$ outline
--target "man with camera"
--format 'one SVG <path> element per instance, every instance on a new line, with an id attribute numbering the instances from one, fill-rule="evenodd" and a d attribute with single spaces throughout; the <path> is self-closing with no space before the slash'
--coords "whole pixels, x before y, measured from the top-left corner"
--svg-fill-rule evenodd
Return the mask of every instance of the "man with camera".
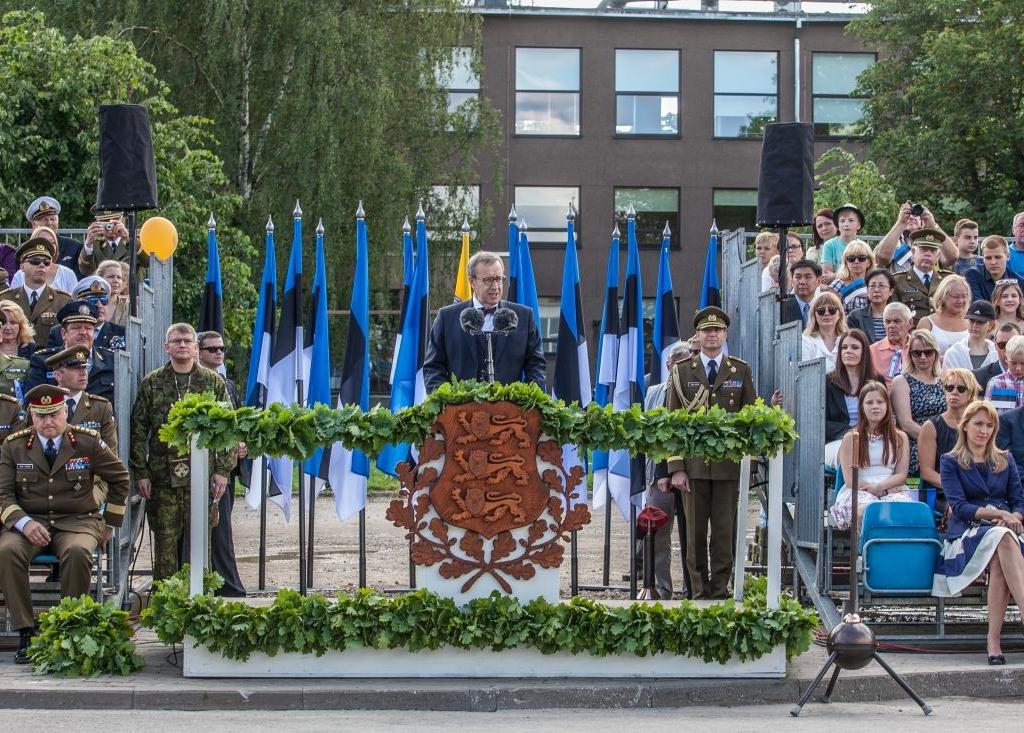
<path id="1" fill-rule="evenodd" d="M 106 260 L 126 261 L 130 258 L 129 235 L 121 212 L 102 212 L 96 215 L 96 219 L 87 229 L 85 240 L 78 258 L 78 268 L 80 277 L 93 274 L 100 263 Z M 140 249 L 137 254 L 137 267 L 148 267 L 149 256 Z"/>
<path id="2" fill-rule="evenodd" d="M 911 269 L 913 265 L 911 235 L 922 228 L 938 231 L 942 236 L 939 254 L 941 266 L 952 270 L 958 258 L 958 250 L 956 244 L 938 225 L 929 209 L 921 204 L 908 201 L 901 206 L 896 220 L 892 228 L 879 242 L 874 252 L 876 265 L 880 267 L 888 266 L 891 271 L 895 273 Z"/>

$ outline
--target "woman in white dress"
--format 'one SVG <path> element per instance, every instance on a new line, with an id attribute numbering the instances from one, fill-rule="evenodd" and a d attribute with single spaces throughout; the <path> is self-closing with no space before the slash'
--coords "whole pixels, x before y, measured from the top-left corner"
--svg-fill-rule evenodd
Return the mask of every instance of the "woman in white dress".
<path id="1" fill-rule="evenodd" d="M 839 296 L 831 290 L 819 294 L 811 301 L 809 316 L 802 338 L 800 359 L 804 361 L 824 357 L 826 361 L 826 372 L 832 371 L 836 365 L 838 343 L 839 337 L 848 332 L 845 313 Z"/>
<path id="2" fill-rule="evenodd" d="M 954 344 L 967 339 L 969 325 L 966 315 L 970 302 L 970 288 L 966 280 L 958 275 L 949 275 L 941 281 L 932 297 L 933 315 L 920 318 L 917 328 L 931 331 L 937 342 L 940 362 L 948 349 Z"/>
<path id="3" fill-rule="evenodd" d="M 860 390 L 857 427 L 846 434 L 840 446 L 839 458 L 845 482 L 829 512 L 833 525 L 841 529 L 850 528 L 852 521 L 852 490 L 858 489 L 858 524 L 862 518 L 864 509 L 868 504 L 880 501 L 913 501 L 906 487 L 909 461 L 909 442 L 906 434 L 897 427 L 886 388 L 882 383 L 871 381 Z M 858 487 L 851 486 L 853 465 L 860 466 Z M 857 436 L 857 452 L 854 454 L 854 436 Z"/>

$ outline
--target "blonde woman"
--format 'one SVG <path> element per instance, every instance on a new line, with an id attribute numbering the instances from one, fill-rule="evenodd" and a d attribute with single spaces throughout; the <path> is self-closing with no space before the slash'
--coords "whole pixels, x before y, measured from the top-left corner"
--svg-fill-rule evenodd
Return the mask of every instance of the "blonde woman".
<path id="1" fill-rule="evenodd" d="M 987 655 L 989 665 L 1003 665 L 1006 661 L 1001 650 L 1001 632 L 1010 596 L 1020 607 L 1024 607 L 1024 500 L 1018 468 L 1012 454 L 995 448 L 995 440 L 999 419 L 994 408 L 986 402 L 975 402 L 966 408 L 959 423 L 957 441 L 952 451 L 940 457 L 940 477 L 950 510 L 950 515 L 933 583 L 932 596 L 949 597 L 957 595 L 987 570 L 989 575 L 987 599 L 988 613 Z"/>
<path id="2" fill-rule="evenodd" d="M 993 292 L 992 301 L 996 315 L 996 327 L 1000 326 L 1005 323 L 1013 323 L 1024 332 L 1024 294 L 1018 281 L 1014 279 L 1002 279 L 996 282 Z"/>
<path id="3" fill-rule="evenodd" d="M 128 282 L 126 274 L 127 266 L 123 267 L 121 262 L 114 260 L 105 260 L 98 265 L 95 273 L 107 281 L 111 288 L 111 293 L 107 311 L 108 315 L 107 321 L 116 325 L 125 326 L 128 318 Z"/>
<path id="4" fill-rule="evenodd" d="M 826 361 L 826 372 L 832 371 L 836 365 L 839 338 L 849 331 L 845 315 L 839 296 L 830 290 L 817 295 L 811 302 L 807 323 L 802 337 L 801 350 L 801 360 L 809 360 L 824 357 Z"/>
<path id="5" fill-rule="evenodd" d="M 894 413 L 900 428 L 909 436 L 911 448 L 909 474 L 917 477 L 919 468 L 917 439 L 923 422 L 929 418 L 945 411 L 947 407 L 943 386 L 940 377 L 940 362 L 937 343 L 932 333 L 926 330 L 919 329 L 912 332 L 908 340 L 908 361 L 904 364 L 903 373 L 894 378 L 891 385 L 891 393 Z"/>
<path id="6" fill-rule="evenodd" d="M 855 239 L 846 246 L 840 268 L 835 279 L 831 282 L 830 286 L 841 298 L 845 312 L 848 314 L 854 310 L 865 307 L 869 304 L 865 279 L 866 274 L 875 267 L 872 250 L 863 240 Z"/>
<path id="7" fill-rule="evenodd" d="M 0 309 L 6 317 L 6 324 L 0 327 L 0 353 L 9 357 L 18 356 L 28 359 L 36 349 L 34 328 L 25 315 L 23 310 L 16 302 L 9 300 L 0 300 Z"/>
<path id="8" fill-rule="evenodd" d="M 769 273 L 769 266 L 773 257 L 778 254 L 778 235 L 771 232 L 762 232 L 757 235 L 754 242 L 755 256 L 760 263 L 762 268 L 761 277 L 761 288 L 762 292 L 769 290 L 777 284 L 777 276 L 774 284 Z"/>
<path id="9" fill-rule="evenodd" d="M 928 503 L 930 507 L 942 513 L 946 506 L 939 470 L 939 458 L 954 448 L 957 438 L 959 424 L 966 408 L 978 399 L 980 388 L 972 370 L 961 368 L 952 368 L 944 374 L 942 382 L 946 394 L 947 408 L 943 413 L 930 418 L 922 425 L 918 438 L 918 445 L 921 483 L 919 493 L 919 500 Z"/>
<path id="10" fill-rule="evenodd" d="M 917 328 L 932 331 L 938 345 L 941 358 L 952 345 L 968 338 L 969 324 L 966 316 L 970 302 L 970 289 L 965 279 L 958 275 L 949 275 L 940 282 L 932 298 L 933 314 L 920 318 Z"/>

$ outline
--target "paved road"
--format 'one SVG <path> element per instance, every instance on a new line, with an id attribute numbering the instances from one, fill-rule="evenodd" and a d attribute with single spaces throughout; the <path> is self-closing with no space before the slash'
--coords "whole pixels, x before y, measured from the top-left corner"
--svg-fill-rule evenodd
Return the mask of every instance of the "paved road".
<path id="1" fill-rule="evenodd" d="M 219 732 L 264 730 L 338 731 L 348 729 L 367 731 L 410 728 L 422 733 L 435 731 L 518 730 L 592 733 L 605 730 L 673 731 L 699 723 L 701 732 L 739 733 L 772 729 L 837 733 L 885 728 L 907 733 L 918 731 L 934 732 L 959 728 L 980 730 L 987 726 L 1005 730 L 1019 729 L 1021 706 L 1018 701 L 984 701 L 949 698 L 931 702 L 935 712 L 927 719 L 913 703 L 841 704 L 826 705 L 809 703 L 799 720 L 788 716 L 789 706 L 754 706 L 730 708 L 697 708 L 650 710 L 538 710 L 517 712 L 467 713 L 375 711 L 345 712 L 319 711 L 274 712 L 99 711 L 56 710 L 52 711 L 0 710 L 0 731 L 57 730 L 70 724 L 72 729 L 158 733 L 196 729 L 200 725 Z"/>

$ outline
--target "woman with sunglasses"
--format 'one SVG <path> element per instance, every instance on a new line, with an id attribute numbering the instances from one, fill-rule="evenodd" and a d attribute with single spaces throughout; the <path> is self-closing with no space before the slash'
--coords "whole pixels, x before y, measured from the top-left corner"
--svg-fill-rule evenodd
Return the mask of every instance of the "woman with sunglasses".
<path id="1" fill-rule="evenodd" d="M 826 365 L 826 372 L 834 370 L 836 363 L 839 337 L 848 331 L 845 316 L 839 296 L 830 290 L 818 294 L 811 303 L 809 316 L 801 341 L 801 360 L 809 360 L 824 357 Z"/>
<path id="2" fill-rule="evenodd" d="M 851 329 L 858 328 L 864 332 L 870 343 L 874 344 L 887 336 L 884 324 L 884 308 L 890 302 L 895 291 L 895 280 L 888 270 L 880 268 L 874 268 L 864 277 L 867 291 L 868 305 L 853 311 L 848 315 L 847 322 Z"/>
<path id="3" fill-rule="evenodd" d="M 107 311 L 107 322 L 121 326 L 125 326 L 128 318 L 128 283 L 125 269 L 118 260 L 105 260 L 97 266 L 96 274 L 106 280 L 111 290 Z"/>
<path id="4" fill-rule="evenodd" d="M 931 301 L 934 312 L 920 319 L 917 328 L 930 330 L 938 343 L 940 359 L 952 345 L 968 338 L 969 324 L 966 316 L 970 303 L 970 288 L 965 279 L 958 275 L 949 275 L 940 282 L 933 295 Z"/>
<path id="5" fill-rule="evenodd" d="M 74 272 L 69 268 L 58 264 L 51 258 L 34 257 L 30 259 L 46 260 L 47 264 L 46 279 L 47 284 L 58 290 L 62 290 L 69 294 L 77 283 L 78 279 Z M 40 238 L 48 240 L 59 251 L 59 245 L 56 233 L 48 227 L 36 227 L 29 238 Z M 10 288 L 24 287 L 24 272 L 18 270 L 11 282 Z"/>
<path id="6" fill-rule="evenodd" d="M 847 245 L 843 257 L 842 263 L 835 280 L 831 282 L 830 287 L 840 295 L 846 314 L 869 305 L 866 284 L 864 278 L 868 272 L 874 268 L 874 259 L 870 248 L 864 241 L 855 239 Z"/>
<path id="7" fill-rule="evenodd" d="M 951 345 L 943 357 L 942 366 L 944 372 L 956 367 L 972 370 L 980 369 L 998 361 L 999 356 L 997 348 L 990 337 L 995 329 L 995 311 L 991 303 L 982 299 L 971 304 L 966 316 L 969 325 L 967 338 Z"/>
<path id="8" fill-rule="evenodd" d="M 834 370 L 826 374 L 825 407 L 826 420 L 824 458 L 826 465 L 835 468 L 838 464 L 838 455 L 842 437 L 858 423 L 858 396 L 861 388 L 870 381 L 882 382 L 870 358 L 868 338 L 860 329 L 852 329 L 838 339 L 839 362 Z"/>
<path id="9" fill-rule="evenodd" d="M 992 303 L 995 309 L 997 327 L 1005 323 L 1012 323 L 1024 332 L 1024 297 L 1019 282 L 1014 279 L 1002 279 L 997 281 L 993 292 Z"/>
<path id="10" fill-rule="evenodd" d="M 945 511 L 946 503 L 939 471 L 939 458 L 953 449 L 957 439 L 958 426 L 967 406 L 977 400 L 980 389 L 972 371 L 962 368 L 953 368 L 945 373 L 942 382 L 948 408 L 944 412 L 925 421 L 918 436 L 918 446 L 921 480 L 919 498 L 940 514 Z"/>
<path id="11" fill-rule="evenodd" d="M 869 504 L 879 501 L 911 501 L 906 485 L 909 458 L 908 437 L 896 426 L 888 392 L 882 383 L 871 381 L 861 388 L 858 399 L 858 418 L 856 428 L 845 435 L 839 448 L 839 461 L 846 481 L 852 480 L 854 463 L 859 467 L 859 486 L 853 487 L 847 482 L 839 492 L 829 512 L 832 524 L 839 529 L 848 529 L 852 523 L 852 492 L 855 487 L 858 491 L 858 523 L 862 520 L 864 508 Z M 854 436 L 857 436 L 857 452 L 854 452 Z"/>
<path id="12" fill-rule="evenodd" d="M 989 577 L 987 599 L 988 623 L 987 652 L 989 665 L 1003 665 L 1006 661 L 1001 649 L 1001 632 L 1011 595 L 1019 607 L 1024 607 L 1024 493 L 1013 454 L 997 449 L 995 439 L 999 419 L 994 408 L 985 401 L 977 401 L 966 408 L 958 426 L 957 439 L 954 449 L 940 458 L 940 477 L 950 510 L 950 514 L 933 581 L 932 596 L 949 597 L 958 595 L 987 570 Z"/>
<path id="13" fill-rule="evenodd" d="M 933 335 L 928 331 L 918 329 L 911 334 L 908 340 L 909 363 L 904 364 L 903 373 L 892 379 L 891 394 L 894 413 L 899 426 L 907 434 L 910 444 L 910 457 L 909 472 L 911 476 L 918 476 L 919 467 L 917 439 L 922 425 L 928 418 L 943 413 L 947 408 L 944 389 L 939 378 L 940 366 L 937 344 Z"/>
<path id="14" fill-rule="evenodd" d="M 28 372 L 29 362 L 27 358 L 22 357 L 18 354 L 16 336 L 19 328 L 17 323 L 8 318 L 4 310 L 0 307 L 0 333 L 13 335 L 5 350 L 0 343 L 0 392 L 17 398 L 20 402 L 23 398 L 22 384 Z"/>

